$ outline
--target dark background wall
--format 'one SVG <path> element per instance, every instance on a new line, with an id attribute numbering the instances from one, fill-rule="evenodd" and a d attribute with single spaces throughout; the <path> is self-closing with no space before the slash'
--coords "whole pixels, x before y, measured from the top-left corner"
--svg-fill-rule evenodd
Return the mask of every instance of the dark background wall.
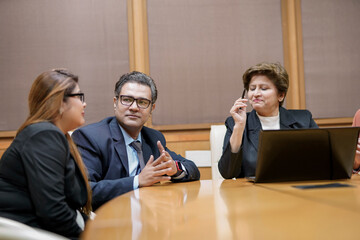
<path id="1" fill-rule="evenodd" d="M 232 103 L 240 96 L 242 89 L 241 76 L 248 67 L 259 62 L 268 61 L 284 63 L 283 27 L 281 11 L 282 0 L 147 0 L 147 20 L 150 75 L 155 79 L 159 89 L 158 105 L 152 117 L 152 125 L 215 123 L 223 122 L 227 116 Z M 16 130 L 27 116 L 27 97 L 31 84 L 37 75 L 44 71 L 57 67 L 66 67 L 80 76 L 80 88 L 85 92 L 87 105 L 86 114 L 86 123 L 91 123 L 113 114 L 112 102 L 114 85 L 122 73 L 130 71 L 129 63 L 128 8 L 129 1 L 107 0 L 71 0 L 57 1 L 35 0 L 0 0 L 0 131 Z M 360 106 L 359 96 L 360 88 L 358 71 L 360 60 L 360 33 L 359 22 L 360 0 L 332 0 L 320 1 L 302 0 L 301 5 L 306 107 L 312 112 L 315 118 L 351 118 Z"/>
<path id="2" fill-rule="evenodd" d="M 114 86 L 121 74 L 129 71 L 129 64 L 126 1 L 111 0 L 101 1 L 94 0 L 60 1 L 32 0 L 0 0 L 0 7 L 0 130 L 16 130 L 25 119 L 28 113 L 27 104 L 27 98 L 32 82 L 41 72 L 58 67 L 67 68 L 79 76 L 79 83 L 82 90 L 86 94 L 85 98 L 87 103 L 86 114 L 87 123 L 96 121 L 113 114 L 113 106 L 112 102 Z"/>

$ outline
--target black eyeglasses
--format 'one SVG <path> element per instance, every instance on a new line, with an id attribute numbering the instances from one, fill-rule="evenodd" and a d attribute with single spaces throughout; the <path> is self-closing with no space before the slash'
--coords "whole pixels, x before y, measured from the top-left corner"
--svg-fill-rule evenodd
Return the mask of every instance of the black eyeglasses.
<path id="1" fill-rule="evenodd" d="M 131 96 L 123 95 L 119 95 L 121 104 L 127 106 L 131 106 L 135 100 L 137 105 L 137 106 L 142 109 L 145 109 L 149 107 L 151 103 L 151 100 L 144 98 L 135 98 Z"/>
<path id="2" fill-rule="evenodd" d="M 86 102 L 85 101 L 85 97 L 84 93 L 75 93 L 71 94 L 66 94 L 65 97 L 71 97 L 78 96 L 82 103 Z"/>

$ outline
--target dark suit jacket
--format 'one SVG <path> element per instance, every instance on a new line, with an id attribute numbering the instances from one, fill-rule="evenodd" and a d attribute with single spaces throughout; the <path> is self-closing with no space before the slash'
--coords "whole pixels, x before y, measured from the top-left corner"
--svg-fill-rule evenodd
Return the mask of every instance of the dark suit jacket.
<path id="1" fill-rule="evenodd" d="M 260 130 L 262 130 L 261 123 L 254 109 L 253 111 L 247 113 L 247 120 L 243 135 L 242 143 L 238 153 L 232 153 L 230 146 L 230 138 L 232 134 L 234 125 L 234 121 L 232 117 L 228 117 L 225 123 L 227 130 L 224 140 L 223 149 L 223 153 L 218 163 L 218 167 L 221 174 L 224 178 L 229 179 L 234 177 L 238 178 L 251 176 L 255 176 L 258 148 L 258 143 Z M 306 110 L 287 110 L 284 108 L 280 107 L 280 129 L 317 128 L 318 126 L 314 121 L 310 112 Z"/>
<path id="2" fill-rule="evenodd" d="M 54 125 L 48 122 L 42 122 L 30 125 L 20 132 L 3 155 L 0 161 L 0 216 L 12 219 L 34 227 L 41 228 L 69 237 L 78 237 L 81 231 L 76 222 L 76 210 L 85 205 L 87 201 L 87 194 L 85 182 L 77 165 L 71 156 L 67 140 L 64 134 Z"/>
<path id="3" fill-rule="evenodd" d="M 115 117 L 109 117 L 97 123 L 91 124 L 76 130 L 72 135 L 73 140 L 77 144 L 82 156 L 84 162 L 88 169 L 90 181 L 93 193 L 93 208 L 95 209 L 113 198 L 129 191 L 133 190 L 133 183 L 134 177 L 129 175 L 128 158 L 123 136 L 121 130 Z M 142 151 L 146 163 L 152 154 L 156 160 L 160 155 L 157 146 L 158 139 L 173 159 L 181 162 L 187 170 L 188 175 L 182 179 L 176 181 L 186 181 L 197 180 L 200 178 L 200 174 L 196 166 L 192 161 L 188 160 L 166 148 L 166 142 L 164 137 L 160 132 L 150 128 L 143 127 L 141 131 L 142 137 Z"/>

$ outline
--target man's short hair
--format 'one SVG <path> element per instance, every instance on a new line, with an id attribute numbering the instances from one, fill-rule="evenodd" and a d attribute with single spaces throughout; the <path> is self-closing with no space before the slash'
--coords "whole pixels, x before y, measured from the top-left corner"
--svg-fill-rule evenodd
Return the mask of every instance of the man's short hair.
<path id="1" fill-rule="evenodd" d="M 127 73 L 121 76 L 119 80 L 117 81 L 115 85 L 115 89 L 114 94 L 115 92 L 115 97 L 118 98 L 122 88 L 126 83 L 130 82 L 139 83 L 139 84 L 148 86 L 151 90 L 152 99 L 151 100 L 153 105 L 156 102 L 157 98 L 157 88 L 155 84 L 155 83 L 151 77 L 141 72 L 136 71 L 132 71 L 134 72 Z"/>

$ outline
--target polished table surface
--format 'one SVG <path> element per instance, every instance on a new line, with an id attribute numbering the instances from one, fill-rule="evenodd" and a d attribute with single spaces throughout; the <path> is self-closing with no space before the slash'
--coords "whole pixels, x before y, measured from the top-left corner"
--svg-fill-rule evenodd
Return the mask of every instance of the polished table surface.
<path id="1" fill-rule="evenodd" d="M 120 196 L 107 203 L 96 211 L 97 216 L 94 221 L 89 221 L 81 239 L 204 239 L 348 239 L 360 239 L 360 175 L 354 175 L 352 179 L 337 181 L 296 182 L 288 183 L 254 184 L 244 179 L 230 180 L 204 180 L 186 183 L 164 183 L 149 187 L 136 190 Z M 329 188 L 299 189 L 293 186 L 302 185 L 327 184 L 329 183 L 342 183 L 350 185 L 350 187 L 333 187 Z"/>

